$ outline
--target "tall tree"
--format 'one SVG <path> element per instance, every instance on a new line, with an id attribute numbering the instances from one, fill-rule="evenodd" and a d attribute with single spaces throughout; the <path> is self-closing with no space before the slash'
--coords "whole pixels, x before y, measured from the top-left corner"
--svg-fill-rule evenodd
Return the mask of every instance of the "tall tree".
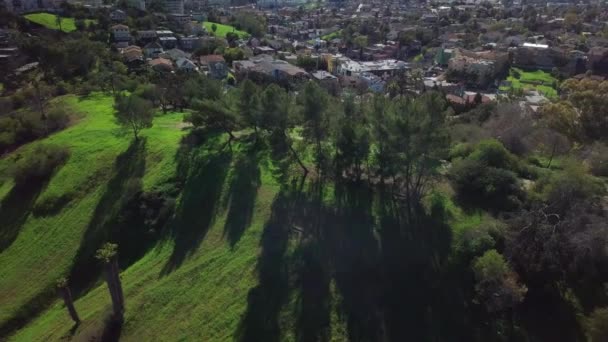
<path id="1" fill-rule="evenodd" d="M 124 316 L 124 299 L 122 287 L 119 274 L 118 259 L 118 247 L 116 244 L 106 243 L 96 252 L 96 258 L 104 263 L 106 279 L 112 302 L 113 310 L 113 315 L 115 319 L 122 321 Z"/>
<path id="2" fill-rule="evenodd" d="M 393 169 L 396 189 L 404 196 L 409 219 L 413 214 L 413 209 L 417 206 L 428 189 L 428 184 L 437 173 L 440 162 L 449 145 L 449 140 L 445 120 L 446 109 L 447 105 L 439 93 L 432 92 L 413 100 L 399 99 L 393 105 L 392 114 L 389 118 L 389 133 L 388 138 L 393 156 L 391 162 L 396 163 Z"/>
<path id="3" fill-rule="evenodd" d="M 59 29 L 59 31 L 62 31 L 62 17 L 60 13 L 57 13 L 55 16 L 55 23 L 56 25 Z"/>
<path id="4" fill-rule="evenodd" d="M 293 146 L 293 142 L 288 133 L 288 118 L 290 101 L 284 89 L 274 84 L 270 84 L 263 92 L 261 96 L 261 128 L 269 132 L 271 144 L 277 147 L 278 145 L 287 147 L 294 158 L 303 171 L 305 178 L 309 171 L 301 159 L 299 155 Z"/>
<path id="5" fill-rule="evenodd" d="M 131 129 L 134 135 L 136 141 L 139 139 L 139 132 L 143 129 L 152 127 L 154 114 L 154 109 L 151 102 L 143 99 L 136 95 L 130 95 L 128 96 L 120 94 L 115 97 L 115 102 L 114 107 L 115 111 L 114 115 L 119 125 Z"/>
<path id="6" fill-rule="evenodd" d="M 360 181 L 362 172 L 362 163 L 366 160 L 369 153 L 369 136 L 367 128 L 356 114 L 353 97 L 346 97 L 344 104 L 344 111 L 338 123 L 338 127 L 336 130 L 335 144 L 336 148 L 335 163 L 338 178 L 342 177 L 344 172 L 347 177 L 349 173 L 354 172 L 356 179 Z"/>
<path id="7" fill-rule="evenodd" d="M 314 145 L 314 151 L 316 168 L 318 173 L 321 172 L 321 168 L 324 163 L 325 157 L 322 144 L 327 134 L 328 124 L 328 119 L 326 114 L 328 102 L 327 93 L 315 82 L 308 82 L 304 88 L 301 99 L 303 107 L 304 130 L 303 133 L 305 139 L 311 141 Z"/>
<path id="8" fill-rule="evenodd" d="M 257 143 L 258 135 L 258 129 L 260 125 L 261 118 L 260 101 L 258 94 L 259 91 L 256 85 L 247 78 L 240 86 L 238 109 L 239 115 L 241 116 L 242 120 L 245 125 L 253 128 L 255 133 L 256 141 Z"/>
<path id="9" fill-rule="evenodd" d="M 187 116 L 186 120 L 190 122 L 196 127 L 202 126 L 211 129 L 219 129 L 229 135 L 228 145 L 230 148 L 232 140 L 236 139 L 233 132 L 238 128 L 238 123 L 233 109 L 228 106 L 222 99 L 214 100 L 204 99 L 206 100 L 195 101 L 193 106 L 194 112 Z"/>

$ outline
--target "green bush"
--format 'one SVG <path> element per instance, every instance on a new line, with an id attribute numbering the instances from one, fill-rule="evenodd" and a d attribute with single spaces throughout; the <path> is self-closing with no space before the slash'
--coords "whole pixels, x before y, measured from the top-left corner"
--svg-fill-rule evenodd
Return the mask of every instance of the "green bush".
<path id="1" fill-rule="evenodd" d="M 515 173 L 509 170 L 485 165 L 481 161 L 473 159 L 469 158 L 455 162 L 449 173 L 449 179 L 459 199 L 465 203 L 489 209 L 509 209 L 513 207 L 517 204 L 517 199 L 521 193 L 518 179 Z"/>
<path id="2" fill-rule="evenodd" d="M 587 321 L 587 333 L 589 341 L 592 342 L 608 341 L 608 308 L 599 308 L 594 310 Z"/>
<path id="3" fill-rule="evenodd" d="M 500 223 L 489 221 L 491 222 L 484 222 L 479 226 L 466 230 L 461 237 L 461 248 L 463 253 L 469 256 L 474 257 L 480 256 L 485 252 L 496 247 L 504 238 L 504 227 L 499 224 Z"/>
<path id="4" fill-rule="evenodd" d="M 64 128 L 68 125 L 69 121 L 69 117 L 67 112 L 65 108 L 61 107 L 54 107 L 47 113 L 47 126 L 49 131 L 56 131 Z"/>
<path id="5" fill-rule="evenodd" d="M 479 143 L 475 150 L 471 155 L 470 158 L 479 162 L 488 167 L 500 168 L 513 171 L 517 171 L 519 168 L 517 158 L 513 155 L 497 140 L 486 140 Z"/>
<path id="6" fill-rule="evenodd" d="M 495 140 L 486 140 L 478 144 L 472 153 L 467 157 L 454 163 L 448 174 L 450 181 L 460 200 L 468 204 L 490 209 L 510 209 L 517 205 L 522 194 L 516 172 L 521 172 L 518 159 L 505 149 L 501 143 Z"/>
<path id="7" fill-rule="evenodd" d="M 472 144 L 468 143 L 459 143 L 455 145 L 450 149 L 449 157 L 451 161 L 460 158 L 465 158 L 469 156 L 474 150 L 474 146 Z"/>
<path id="8" fill-rule="evenodd" d="M 13 177 L 16 184 L 23 185 L 31 181 L 41 181 L 48 177 L 61 165 L 68 159 L 69 151 L 64 147 L 53 145 L 39 145 L 23 158 L 19 159 L 15 164 L 13 170 Z"/>
<path id="9" fill-rule="evenodd" d="M 593 175 L 600 177 L 608 177 L 608 145 L 597 143 L 593 145 L 591 153 L 587 160 L 589 165 L 590 171 Z"/>
<path id="10" fill-rule="evenodd" d="M 549 177 L 541 180 L 536 184 L 535 189 L 547 203 L 555 208 L 559 212 L 564 213 L 576 202 L 591 199 L 604 193 L 604 186 L 588 174 L 584 166 L 576 161 L 565 161 L 563 164 L 564 169 L 562 172 L 554 173 Z"/>

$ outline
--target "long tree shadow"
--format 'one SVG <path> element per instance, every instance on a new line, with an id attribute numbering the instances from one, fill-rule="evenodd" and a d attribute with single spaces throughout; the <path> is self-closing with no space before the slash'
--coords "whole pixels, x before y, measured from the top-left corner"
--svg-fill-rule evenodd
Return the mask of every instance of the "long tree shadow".
<path id="1" fill-rule="evenodd" d="M 238 242 L 245 229 L 250 225 L 258 189 L 261 185 L 259 163 L 259 159 L 255 153 L 251 152 L 249 153 L 242 153 L 234 164 L 232 178 L 230 182 L 229 197 L 229 205 L 226 222 L 224 228 L 224 233 L 232 248 Z"/>
<path id="2" fill-rule="evenodd" d="M 242 318 L 236 333 L 238 341 L 264 341 L 269 342 L 280 341 L 281 333 L 279 322 L 279 314 L 289 295 L 289 276 L 288 267 L 289 263 L 285 255 L 288 247 L 288 242 L 292 225 L 292 213 L 297 202 L 292 195 L 282 192 L 274 199 L 271 216 L 265 227 L 261 241 L 261 254 L 258 260 L 257 267 L 259 282 L 257 286 L 249 291 L 247 311 Z"/>
<path id="3" fill-rule="evenodd" d="M 15 185 L 2 201 L 0 204 L 0 253 L 10 246 L 16 239 L 22 226 L 25 222 L 30 214 L 33 207 L 37 199 L 48 182 L 48 179 L 34 181 L 21 185 Z"/>
<path id="4" fill-rule="evenodd" d="M 381 293 L 384 281 L 381 272 L 379 256 L 380 248 L 375 233 L 375 220 L 373 214 L 373 193 L 366 186 L 354 184 L 336 184 L 335 191 L 336 204 L 329 222 L 325 225 L 323 242 L 327 245 L 326 249 L 331 251 L 330 261 L 338 292 L 341 300 L 338 308 L 346 323 L 348 338 L 353 341 L 372 341 L 381 340 L 383 335 L 383 317 L 380 305 Z"/>
<path id="5" fill-rule="evenodd" d="M 94 257 L 96 250 L 108 239 L 119 240 L 118 236 L 121 228 L 120 224 L 121 212 L 127 203 L 140 193 L 142 188 L 141 181 L 145 171 L 145 158 L 146 142 L 145 137 L 132 142 L 128 149 L 116 158 L 112 178 L 108 183 L 102 196 L 97 205 L 81 241 L 80 247 L 76 255 L 75 262 L 70 273 L 70 280 L 72 287 L 76 294 L 81 294 L 91 287 L 100 273 L 101 267 Z M 136 240 L 132 246 L 123 246 L 121 256 L 129 255 L 129 250 L 138 248 L 136 244 L 142 242 Z M 121 267 L 125 262 L 121 260 Z M 122 258 L 128 260 L 131 258 Z"/>
<path id="6" fill-rule="evenodd" d="M 387 286 L 383 291 L 383 302 L 387 337 L 391 340 L 439 340 L 458 336 L 440 329 L 439 323 L 451 319 L 450 310 L 443 301 L 443 290 L 453 291 L 447 283 L 443 283 L 442 272 L 451 249 L 451 230 L 443 221 L 430 217 L 424 211 L 417 212 L 415 220 L 406 220 L 393 210 L 380 210 L 382 226 L 380 230 L 380 239 L 382 246 L 382 258 L 381 262 Z M 386 207 L 386 203 L 380 205 Z M 394 208 L 389 204 L 389 208 Z"/>
<path id="7" fill-rule="evenodd" d="M 170 226 L 169 234 L 175 243 L 172 254 L 161 272 L 161 276 L 169 273 L 178 268 L 188 256 L 198 248 L 212 224 L 219 204 L 224 184 L 232 158 L 232 153 L 226 149 L 220 149 L 210 146 L 205 150 L 191 158 L 189 170 L 180 202 L 176 210 L 173 220 L 169 222 Z"/>

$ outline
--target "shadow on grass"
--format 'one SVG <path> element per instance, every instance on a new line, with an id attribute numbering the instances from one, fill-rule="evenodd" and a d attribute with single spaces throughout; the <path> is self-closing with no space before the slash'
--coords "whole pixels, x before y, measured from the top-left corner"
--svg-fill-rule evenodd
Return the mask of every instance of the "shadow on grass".
<path id="1" fill-rule="evenodd" d="M 22 185 L 15 185 L 2 201 L 0 204 L 0 253 L 10 246 L 16 239 L 22 226 L 25 222 L 30 214 L 33 207 L 37 199 L 48 182 L 48 180 L 35 181 Z"/>
<path id="2" fill-rule="evenodd" d="M 402 208 L 384 195 L 360 185 L 344 186 L 337 184 L 333 204 L 323 200 L 323 187 L 315 184 L 303 194 L 281 192 L 273 203 L 271 218 L 265 228 L 262 239 L 262 250 L 258 263 L 259 285 L 250 291 L 247 310 L 236 333 L 240 341 L 278 341 L 283 338 L 279 318 L 282 309 L 287 305 L 291 293 L 296 294 L 295 311 L 295 336 L 297 341 L 327 341 L 340 337 L 331 335 L 331 302 L 335 301 L 338 318 L 346 324 L 346 338 L 353 341 L 412 340 L 464 340 L 470 336 L 462 316 L 451 317 L 454 313 L 463 314 L 459 283 L 444 274 L 451 243 L 451 232 L 446 224 L 420 214 L 415 223 L 408 224 L 401 214 Z M 293 252 L 287 252 L 289 243 L 298 244 Z M 330 290 L 332 281 L 335 285 L 335 291 Z"/>
<path id="3" fill-rule="evenodd" d="M 234 165 L 230 182 L 229 197 L 229 204 L 226 222 L 224 228 L 224 233 L 232 248 L 240 240 L 241 236 L 245 230 L 250 224 L 252 219 L 254 207 L 258 189 L 261 185 L 259 163 L 259 158 L 252 152 L 248 153 L 241 153 Z"/>
<path id="4" fill-rule="evenodd" d="M 220 201 L 222 190 L 232 157 L 232 153 L 227 149 L 220 149 L 211 144 L 205 149 L 200 149 L 197 154 L 190 157 L 188 169 L 189 169 L 180 201 L 176 209 L 174 218 L 169 224 L 169 233 L 175 244 L 172 254 L 161 272 L 161 276 L 167 274 L 180 267 L 186 258 L 197 249 L 211 226 Z"/>
<path id="5" fill-rule="evenodd" d="M 105 242 L 111 239 L 119 240 L 116 236 L 121 234 L 120 229 L 126 229 L 120 223 L 123 207 L 140 192 L 142 187 L 141 180 L 145 171 L 145 160 L 146 142 L 145 137 L 132 142 L 128 149 L 117 157 L 114 166 L 112 177 L 108 183 L 102 196 L 97 205 L 81 241 L 80 247 L 76 255 L 74 264 L 69 277 L 73 289 L 79 296 L 91 287 L 101 272 L 101 265 L 94 257 L 96 250 Z M 142 239 L 135 239 L 132 245 L 126 246 L 119 246 L 120 260 L 123 265 L 129 259 L 128 254 L 139 248 L 138 243 L 142 243 Z"/>
<path id="6" fill-rule="evenodd" d="M 285 256 L 287 250 L 291 224 L 291 214 L 294 210 L 295 201 L 290 195 L 279 194 L 273 203 L 271 217 L 265 226 L 261 241 L 261 253 L 256 266 L 259 277 L 259 284 L 248 292 L 248 305 L 247 310 L 239 325 L 236 338 L 240 341 L 264 341 L 269 342 L 280 341 L 281 332 L 278 319 L 279 313 L 289 296 L 289 280 L 288 267 L 289 263 Z"/>

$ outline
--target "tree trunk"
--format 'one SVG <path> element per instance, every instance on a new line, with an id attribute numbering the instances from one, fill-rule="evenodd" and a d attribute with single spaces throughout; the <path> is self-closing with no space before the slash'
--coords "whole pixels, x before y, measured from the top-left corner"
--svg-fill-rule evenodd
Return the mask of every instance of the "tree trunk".
<path id="1" fill-rule="evenodd" d="M 119 276 L 117 258 L 113 257 L 105 266 L 106 270 L 106 280 L 110 294 L 112 302 L 113 310 L 114 317 L 120 320 L 124 319 L 123 318 L 124 306 L 124 301 L 121 284 Z"/>
<path id="2" fill-rule="evenodd" d="M 69 314 L 72 319 L 76 324 L 80 324 L 80 319 L 74 306 L 73 299 L 69 287 L 66 286 L 64 287 L 59 288 L 59 290 Z"/>
<path id="3" fill-rule="evenodd" d="M 306 177 L 309 171 L 301 160 L 291 144 L 288 144 L 288 146 L 294 157 L 302 169 L 304 173 L 304 177 Z"/>
<path id="4" fill-rule="evenodd" d="M 552 150 L 548 164 L 547 164 L 546 168 L 550 168 L 552 161 L 554 157 L 556 151 L 557 143 L 554 143 L 552 149 Z"/>

